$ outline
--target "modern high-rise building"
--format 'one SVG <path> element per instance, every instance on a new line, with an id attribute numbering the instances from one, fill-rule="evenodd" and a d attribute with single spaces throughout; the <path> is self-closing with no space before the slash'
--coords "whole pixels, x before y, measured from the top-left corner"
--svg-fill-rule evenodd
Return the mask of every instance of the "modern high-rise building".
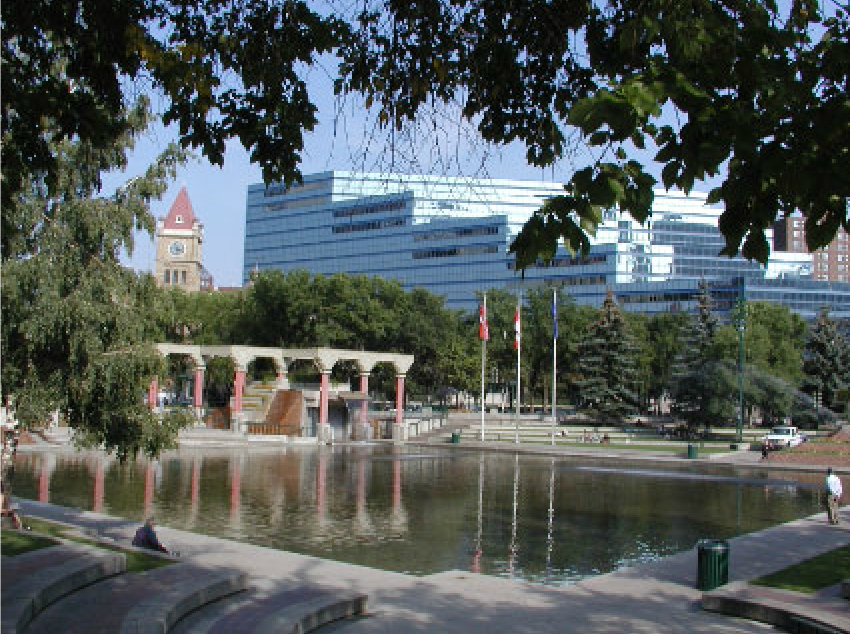
<path id="1" fill-rule="evenodd" d="M 834 240 L 828 245 L 810 254 L 813 259 L 813 279 L 846 282 L 850 281 L 850 238 L 843 228 L 839 228 Z M 773 225 L 773 251 L 801 253 L 809 253 L 806 243 L 805 230 L 805 219 L 799 216 L 792 216 L 776 221 Z"/>
<path id="2" fill-rule="evenodd" d="M 448 306 L 471 309 L 478 303 L 476 293 L 496 287 L 548 284 L 561 286 L 580 304 L 601 305 L 609 288 L 627 310 L 653 312 L 693 306 L 700 280 L 708 281 L 720 310 L 729 309 L 740 297 L 781 302 L 810 318 L 826 305 L 834 313 L 850 317 L 850 285 L 813 281 L 811 254 L 775 251 L 766 267 L 739 257 L 718 256 L 724 244 L 716 223 L 723 208 L 706 204 L 705 194 L 657 191 L 651 217 L 644 226 L 614 209 L 607 211 L 586 257 L 561 249 L 553 260 L 518 272 L 508 247 L 525 222 L 546 199 L 564 192 L 560 184 L 530 181 L 332 171 L 306 176 L 303 183 L 288 189 L 280 185 L 250 185 L 247 194 L 243 279 L 247 282 L 253 270 L 303 268 L 315 274 L 354 273 L 397 279 L 406 287 L 421 286 L 445 296 Z"/>

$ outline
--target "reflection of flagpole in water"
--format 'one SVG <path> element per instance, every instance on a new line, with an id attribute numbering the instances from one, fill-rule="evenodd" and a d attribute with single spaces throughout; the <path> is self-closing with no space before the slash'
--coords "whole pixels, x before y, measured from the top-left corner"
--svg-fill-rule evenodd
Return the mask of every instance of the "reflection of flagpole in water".
<path id="1" fill-rule="evenodd" d="M 509 575 L 512 579 L 514 575 L 514 569 L 517 550 L 516 540 L 517 526 L 518 481 L 518 454 L 515 454 L 515 460 L 513 490 L 513 509 L 512 516 L 511 537 L 509 549 Z"/>
<path id="2" fill-rule="evenodd" d="M 93 495 L 93 512 L 101 512 L 103 508 L 104 492 L 104 460 L 102 456 L 97 456 L 95 466 L 95 471 Z"/>
<path id="3" fill-rule="evenodd" d="M 548 529 L 547 534 L 546 576 L 547 581 L 551 575 L 551 559 L 553 547 L 553 533 L 554 507 L 553 503 L 554 497 L 555 458 L 551 458 L 551 467 L 549 489 Z"/>
<path id="4" fill-rule="evenodd" d="M 472 564 L 471 569 L 472 572 L 480 573 L 481 569 L 482 543 L 483 515 L 483 456 L 479 456 L 478 500 L 477 527 L 477 532 Z"/>

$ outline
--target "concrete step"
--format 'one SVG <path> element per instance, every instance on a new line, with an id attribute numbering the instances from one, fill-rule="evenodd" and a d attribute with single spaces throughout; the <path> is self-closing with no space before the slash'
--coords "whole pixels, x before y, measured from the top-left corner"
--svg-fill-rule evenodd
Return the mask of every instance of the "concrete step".
<path id="1" fill-rule="evenodd" d="M 163 634 L 170 631 L 176 622 L 189 613 L 204 605 L 243 590 L 248 586 L 246 575 L 225 570 L 205 568 L 180 562 L 139 573 L 126 573 L 94 584 L 68 595 L 54 603 L 35 618 L 26 631 L 30 634 L 137 634 Z"/>
<path id="2" fill-rule="evenodd" d="M 91 547 L 81 544 L 70 542 L 2 559 L 2 578 L 0 578 L 2 618 L 2 633 L 13 634 L 25 631 L 28 625 L 51 604 L 91 584 L 126 571 L 126 559 L 124 554 Z"/>
<path id="3" fill-rule="evenodd" d="M 176 625 L 171 634 L 228 634 L 238 632 L 242 634 L 282 634 L 310 632 L 329 622 L 365 613 L 367 600 L 366 595 L 311 586 L 278 590 L 254 589 L 204 607 L 188 616 Z"/>

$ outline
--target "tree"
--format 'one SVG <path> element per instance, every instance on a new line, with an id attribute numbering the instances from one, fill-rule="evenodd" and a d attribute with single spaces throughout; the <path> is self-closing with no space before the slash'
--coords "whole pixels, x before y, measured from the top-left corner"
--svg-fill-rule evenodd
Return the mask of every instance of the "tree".
<path id="1" fill-rule="evenodd" d="M 305 1 L 255 2 L 241 0 L 225 3 L 209 0 L 188 3 L 180 0 L 117 0 L 106 5 L 95 0 L 3 2 L 2 151 L 3 199 L 4 209 L 25 184 L 30 172 L 41 173 L 51 193 L 59 186 L 59 164 L 51 146 L 73 138 L 104 151 L 130 130 L 132 124 L 125 118 L 125 110 L 134 93 L 157 92 L 164 97 L 163 123 L 176 124 L 182 147 L 198 148 L 213 164 L 222 164 L 227 139 L 238 138 L 254 160 L 263 166 L 264 179 L 298 180 L 304 130 L 312 130 L 316 123 L 316 107 L 310 100 L 303 73 L 324 53 L 329 52 L 346 38 L 347 24 L 326 11 L 313 11 Z"/>
<path id="2" fill-rule="evenodd" d="M 638 405 L 637 389 L 639 380 L 637 369 L 638 348 L 628 328 L 627 323 L 610 291 L 597 321 L 590 325 L 579 345 L 578 373 L 580 378 L 577 383 L 584 409 L 601 420 L 612 419 L 618 420 L 637 411 Z"/>
<path id="3" fill-rule="evenodd" d="M 837 393 L 848 385 L 850 366 L 850 346 L 834 320 L 829 317 L 828 311 L 824 309 L 810 329 L 803 353 L 803 390 L 814 397 L 821 407 L 827 408 L 842 407 L 843 403 L 837 403 L 835 398 Z"/>
<path id="4" fill-rule="evenodd" d="M 2 389 L 4 398 L 13 395 L 18 419 L 27 428 L 44 422 L 52 411 L 59 410 L 74 430 L 76 442 L 117 452 L 121 459 L 139 452 L 154 455 L 174 444 L 177 429 L 188 420 L 178 415 L 154 416 L 144 398 L 152 376 L 163 372 L 166 364 L 149 344 L 163 334 L 157 312 L 163 301 L 151 275 L 137 275 L 121 265 L 117 256 L 122 248 L 132 249 L 134 229 L 153 231 L 154 221 L 147 207 L 151 199 L 161 195 L 185 153 L 172 146 L 143 174 L 110 198 L 96 198 L 100 170 L 123 166 L 134 135 L 145 129 L 149 120 L 143 104 L 125 117 L 131 129 L 105 150 L 84 142 L 63 141 L 49 148 L 57 163 L 57 180 L 51 190 L 39 176 L 31 174 L 25 187 L 3 211 L 4 223 L 13 229 L 3 235 L 2 324 Z"/>
<path id="5" fill-rule="evenodd" d="M 846 99 L 850 35 L 847 6 L 805 0 L 777 4 L 774 0 L 628 0 L 552 3 L 546 0 L 439 0 L 422 3 L 390 2 L 360 14 L 358 36 L 344 47 L 340 92 L 359 91 L 380 109 L 379 122 L 400 129 L 427 110 L 454 103 L 485 140 L 498 144 L 523 141 L 530 165 L 549 166 L 574 151 L 569 139 L 584 141 L 591 149 L 590 165 L 572 174 L 562 196 L 548 199 L 511 244 L 520 267 L 553 257 L 561 238 L 573 249 L 586 249 L 603 209 L 618 206 L 642 223 L 650 216 L 656 179 L 646 170 L 646 162 L 656 166 L 664 186 L 690 191 L 698 180 L 726 173 L 708 199 L 726 205 L 719 226 L 726 239 L 725 251 L 766 262 L 770 249 L 764 233 L 774 219 L 800 209 L 806 219 L 806 237 L 810 251 L 828 243 L 841 225 L 848 230 L 847 205 L 850 184 L 845 177 L 850 165 L 850 104 Z M 636 151 L 655 152 L 650 160 L 642 161 Z"/>
<path id="6" fill-rule="evenodd" d="M 718 324 L 707 285 L 703 280 L 700 284 L 697 313 L 691 317 L 680 337 L 682 346 L 672 368 L 670 392 L 674 402 L 674 411 L 684 418 L 692 429 L 701 425 L 709 426 L 719 420 L 734 417 L 734 397 L 737 393 L 734 366 L 723 361 L 717 343 Z"/>
<path id="7" fill-rule="evenodd" d="M 648 316 L 646 325 L 647 335 L 647 342 L 650 352 L 647 393 L 649 398 L 655 400 L 656 404 L 660 404 L 661 398 L 666 394 L 673 379 L 673 367 L 674 361 L 681 347 L 681 335 L 688 320 L 687 312 L 673 311 Z"/>

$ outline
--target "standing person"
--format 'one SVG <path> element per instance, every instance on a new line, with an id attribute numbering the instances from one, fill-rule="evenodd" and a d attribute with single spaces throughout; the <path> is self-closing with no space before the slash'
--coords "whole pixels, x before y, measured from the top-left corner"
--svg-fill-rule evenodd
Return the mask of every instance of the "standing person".
<path id="1" fill-rule="evenodd" d="M 839 523 L 838 516 L 838 504 L 843 493 L 841 481 L 833 472 L 832 468 L 828 468 L 826 480 L 827 498 L 827 511 L 829 523 L 836 525 Z"/>
<path id="2" fill-rule="evenodd" d="M 132 544 L 134 546 L 155 550 L 166 553 L 170 553 L 158 540 L 155 530 L 155 521 L 153 517 L 149 517 L 143 526 L 136 531 Z"/>

